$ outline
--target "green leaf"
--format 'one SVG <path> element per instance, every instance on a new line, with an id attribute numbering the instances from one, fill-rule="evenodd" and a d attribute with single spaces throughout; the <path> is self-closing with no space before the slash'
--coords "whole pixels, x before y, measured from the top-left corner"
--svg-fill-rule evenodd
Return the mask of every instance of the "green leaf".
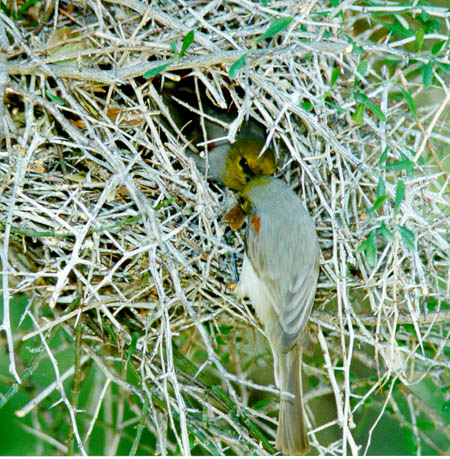
<path id="1" fill-rule="evenodd" d="M 131 335 L 131 339 L 132 339 L 128 352 L 127 360 L 126 361 L 126 366 L 135 351 L 137 346 L 137 342 L 139 338 L 139 333 L 135 332 L 134 331 Z"/>
<path id="2" fill-rule="evenodd" d="M 364 55 L 365 53 L 363 47 L 357 45 L 355 41 L 350 36 L 345 33 L 344 32 L 344 37 L 346 38 L 348 42 L 352 44 L 352 52 L 360 55 Z"/>
<path id="3" fill-rule="evenodd" d="M 396 189 L 395 199 L 394 214 L 396 214 L 400 205 L 404 198 L 405 194 L 405 184 L 403 180 L 399 180 Z"/>
<path id="4" fill-rule="evenodd" d="M 273 455 L 276 451 L 265 436 L 264 434 L 252 420 L 248 418 L 244 419 L 243 420 L 241 416 L 241 422 L 246 425 L 247 428 L 251 434 L 262 442 L 264 447 Z"/>
<path id="5" fill-rule="evenodd" d="M 430 87 L 433 81 L 433 64 L 431 60 L 427 63 L 428 64 L 422 66 L 423 72 L 423 82 L 425 87 L 428 88 Z"/>
<path id="6" fill-rule="evenodd" d="M 428 12 L 423 9 L 422 8 L 421 14 L 422 18 L 426 23 L 429 20 L 430 16 Z"/>
<path id="7" fill-rule="evenodd" d="M 353 115 L 352 116 L 352 120 L 359 126 L 361 126 L 363 123 L 365 110 L 365 106 L 364 103 L 360 103 L 357 107 Z"/>
<path id="8" fill-rule="evenodd" d="M 171 62 L 155 67 L 149 70 L 143 74 L 143 77 L 147 79 L 150 79 L 154 77 L 158 74 L 165 70 L 168 66 L 172 64 L 172 60 Z"/>
<path id="9" fill-rule="evenodd" d="M 12 11 L 10 11 L 4 3 L 3 1 L 0 1 L 0 7 L 4 14 L 8 17 L 12 17 Z"/>
<path id="10" fill-rule="evenodd" d="M 38 3 L 40 1 L 38 0 L 28 0 L 23 3 L 23 4 L 19 9 L 17 13 L 16 19 L 22 19 L 29 8 Z"/>
<path id="11" fill-rule="evenodd" d="M 229 409 L 234 409 L 235 405 L 231 398 L 230 399 L 219 386 L 216 385 L 212 387 L 213 391 L 218 397 L 221 401 L 225 403 Z"/>
<path id="12" fill-rule="evenodd" d="M 437 66 L 442 69 L 442 70 L 448 74 L 450 74 L 450 64 L 446 64 L 438 61 L 436 61 Z"/>
<path id="13" fill-rule="evenodd" d="M 376 211 L 386 200 L 390 196 L 386 195 L 383 195 L 378 197 L 370 209 L 369 208 L 368 214 L 370 214 Z"/>
<path id="14" fill-rule="evenodd" d="M 437 55 L 441 50 L 446 42 L 444 41 L 440 41 L 436 43 L 432 46 L 431 52 L 433 55 Z"/>
<path id="15" fill-rule="evenodd" d="M 402 17 L 402 21 L 401 22 L 395 14 L 393 17 L 393 23 L 390 28 L 389 30 L 390 30 L 398 35 L 405 37 L 410 37 L 414 35 L 414 33 L 411 28 L 407 21 Z"/>
<path id="16" fill-rule="evenodd" d="M 380 120 L 378 121 L 384 122 L 386 121 L 386 117 L 383 111 L 376 105 L 369 101 L 366 104 L 368 109 Z"/>
<path id="17" fill-rule="evenodd" d="M 416 46 L 417 52 L 420 52 L 422 49 L 424 42 L 424 38 L 425 32 L 423 28 L 418 28 L 415 33 L 416 41 Z"/>
<path id="18" fill-rule="evenodd" d="M 399 233 L 403 240 L 406 244 L 411 250 L 415 250 L 415 237 L 414 233 L 405 227 L 403 226 L 399 226 L 398 229 Z"/>
<path id="19" fill-rule="evenodd" d="M 418 421 L 417 423 L 417 427 L 421 430 L 419 431 L 426 430 L 430 430 L 428 431 L 434 430 L 436 429 L 436 425 L 433 422 L 429 421 Z"/>
<path id="20" fill-rule="evenodd" d="M 364 252 L 366 260 L 369 266 L 372 267 L 376 264 L 377 258 L 377 252 L 375 243 L 376 235 L 376 231 L 373 229 L 370 235 L 365 241 L 363 241 L 357 249 L 357 252 Z"/>
<path id="21" fill-rule="evenodd" d="M 265 398 L 267 399 L 260 400 L 254 403 L 253 408 L 253 409 L 258 410 L 259 410 L 263 408 L 274 400 L 273 398 Z"/>
<path id="22" fill-rule="evenodd" d="M 386 163 L 387 159 L 388 150 L 388 146 L 386 146 L 380 157 L 379 164 L 382 165 Z"/>
<path id="23" fill-rule="evenodd" d="M 353 43 L 352 52 L 353 53 L 361 55 L 364 55 L 366 53 L 363 47 L 361 46 L 359 46 L 355 43 Z"/>
<path id="24" fill-rule="evenodd" d="M 164 207 L 168 206 L 169 205 L 175 200 L 175 196 L 171 196 L 171 197 L 161 202 L 154 207 L 154 210 L 157 211 Z"/>
<path id="25" fill-rule="evenodd" d="M 401 160 L 403 161 L 407 161 L 405 169 L 404 169 L 407 175 L 410 179 L 414 178 L 414 171 L 416 164 L 414 161 L 409 160 L 408 156 L 402 152 L 400 150 Z M 416 153 L 413 149 L 409 149 L 411 157 L 415 157 Z M 423 165 L 424 163 L 423 159 L 419 157 L 419 163 Z"/>
<path id="26" fill-rule="evenodd" d="M 95 109 L 93 105 L 92 105 L 86 101 L 85 102 L 87 107 L 90 113 L 97 118 L 98 117 L 98 113 L 96 109 Z"/>
<path id="27" fill-rule="evenodd" d="M 378 198 L 386 194 L 385 191 L 385 185 L 384 180 L 380 175 L 376 191 L 376 194 L 377 198 Z"/>
<path id="28" fill-rule="evenodd" d="M 117 344 L 117 337 L 115 332 L 111 325 L 108 324 L 110 323 L 104 322 L 103 325 L 104 330 L 105 330 L 108 337 L 112 339 L 115 344 Z"/>
<path id="29" fill-rule="evenodd" d="M 431 311 L 435 311 L 437 304 L 438 306 L 438 301 L 436 298 L 432 298 L 428 297 L 427 299 L 427 303 L 426 305 L 428 310 Z"/>
<path id="30" fill-rule="evenodd" d="M 272 23 L 263 35 L 256 40 L 256 44 L 267 38 L 271 38 L 273 36 L 277 34 L 287 27 L 289 26 L 293 19 L 293 17 L 283 17 L 273 21 Z"/>
<path id="31" fill-rule="evenodd" d="M 395 162 L 390 164 L 386 164 L 385 167 L 386 170 L 403 170 L 414 169 L 415 165 L 414 161 L 407 159 L 403 159 L 403 160 Z"/>
<path id="32" fill-rule="evenodd" d="M 367 72 L 368 66 L 368 65 L 367 61 L 363 60 L 358 64 L 357 68 L 357 72 L 362 76 L 365 76 Z"/>
<path id="33" fill-rule="evenodd" d="M 48 91 L 46 91 L 46 94 L 48 98 L 52 101 L 57 103 L 61 105 L 65 105 L 65 101 L 59 97 L 53 94 Z"/>
<path id="34" fill-rule="evenodd" d="M 357 248 L 357 253 L 359 253 L 364 252 L 367 245 L 367 239 L 363 241 Z"/>
<path id="35" fill-rule="evenodd" d="M 325 104 L 326 104 L 337 110 L 338 112 L 342 114 L 347 112 L 347 110 L 340 107 L 336 104 L 332 102 L 325 100 Z"/>
<path id="36" fill-rule="evenodd" d="M 425 22 L 418 17 L 417 16 L 418 22 L 422 22 L 422 25 L 425 26 L 425 30 L 426 34 L 429 33 L 439 33 L 441 29 L 440 28 L 440 21 L 437 20 L 437 18 L 432 18 L 426 22 Z"/>
<path id="37" fill-rule="evenodd" d="M 170 45 L 173 53 L 176 58 L 178 58 L 178 53 L 175 41 L 173 39 L 170 41 Z"/>
<path id="38" fill-rule="evenodd" d="M 381 63 L 393 68 L 398 66 L 402 61 L 398 59 L 389 59 L 385 58 L 381 60 Z"/>
<path id="39" fill-rule="evenodd" d="M 356 102 L 360 102 L 364 103 L 368 101 L 369 101 L 369 99 L 365 94 L 357 92 L 354 92 L 353 95 Z"/>
<path id="40" fill-rule="evenodd" d="M 225 335 L 229 335 L 232 328 L 230 325 L 220 325 L 219 328 L 220 332 Z"/>
<path id="41" fill-rule="evenodd" d="M 406 29 L 396 17 L 394 15 L 394 20 L 392 24 L 386 23 L 374 18 L 375 21 L 382 25 L 387 29 L 395 34 L 396 34 L 403 37 L 409 37 L 413 35 L 415 35 L 414 34 L 411 29 Z"/>
<path id="42" fill-rule="evenodd" d="M 387 242 L 391 242 L 394 240 L 394 236 L 392 232 L 387 228 L 384 222 L 382 222 L 380 226 L 380 232 L 382 236 Z"/>
<path id="43" fill-rule="evenodd" d="M 309 376 L 308 381 L 309 381 L 309 385 L 313 388 L 317 387 L 319 384 L 319 380 L 317 376 L 313 375 L 311 376 Z"/>
<path id="44" fill-rule="evenodd" d="M 417 440 L 416 436 L 414 432 L 411 428 L 407 427 L 403 427 L 402 429 L 403 433 L 403 436 L 405 440 L 407 450 L 409 455 L 414 455 L 417 450 Z"/>
<path id="45" fill-rule="evenodd" d="M 338 68 L 336 67 L 334 67 L 332 71 L 330 83 L 330 88 L 332 88 L 340 75 L 340 72 Z"/>
<path id="46" fill-rule="evenodd" d="M 415 118 L 417 117 L 416 110 L 416 105 L 414 100 L 410 94 L 402 88 L 401 91 L 402 94 L 407 103 L 410 110 L 413 114 Z"/>
<path id="47" fill-rule="evenodd" d="M 375 231 L 372 231 L 372 233 L 368 240 L 368 244 L 366 249 L 365 251 L 365 255 L 368 263 L 371 267 L 375 266 L 375 265 L 377 261 L 377 252 L 375 242 L 375 235 L 376 237 Z"/>
<path id="48" fill-rule="evenodd" d="M 450 400 L 448 400 L 442 405 L 441 412 L 444 414 L 449 414 L 450 412 Z"/>
<path id="49" fill-rule="evenodd" d="M 179 58 L 182 58 L 189 46 L 193 43 L 194 39 L 194 30 L 192 30 L 188 32 L 185 37 L 184 36 L 182 47 L 179 56 Z"/>
<path id="50" fill-rule="evenodd" d="M 232 64 L 229 70 L 229 79 L 232 81 L 237 77 L 240 71 L 244 66 L 245 64 L 245 60 L 247 56 L 247 53 L 244 53 L 237 61 Z"/>
<path id="51" fill-rule="evenodd" d="M 312 111 L 313 107 L 312 103 L 308 101 L 304 101 L 300 103 L 301 107 L 305 110 L 309 112 Z"/>

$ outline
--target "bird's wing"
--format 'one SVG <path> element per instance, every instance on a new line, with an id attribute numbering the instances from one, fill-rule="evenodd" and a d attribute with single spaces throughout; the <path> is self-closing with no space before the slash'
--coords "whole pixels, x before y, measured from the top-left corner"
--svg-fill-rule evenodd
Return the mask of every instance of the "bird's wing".
<path id="1" fill-rule="evenodd" d="M 313 222 L 308 215 L 298 216 L 287 221 L 283 225 L 264 214 L 251 216 L 246 238 L 247 250 L 247 255 L 258 277 L 265 283 L 272 305 L 277 313 L 282 331 L 280 347 L 285 353 L 293 346 L 306 327 L 314 300 L 319 269 L 319 250 Z"/>

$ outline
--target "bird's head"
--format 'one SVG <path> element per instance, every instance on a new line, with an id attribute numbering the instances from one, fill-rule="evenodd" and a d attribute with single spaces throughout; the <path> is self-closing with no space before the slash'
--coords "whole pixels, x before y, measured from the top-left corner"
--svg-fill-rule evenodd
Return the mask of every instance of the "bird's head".
<path id="1" fill-rule="evenodd" d="M 267 148 L 261 156 L 260 153 L 264 145 L 264 141 L 258 138 L 248 137 L 244 137 L 238 139 L 235 143 L 231 145 L 226 157 L 224 170 L 221 177 L 225 185 L 233 190 L 240 191 L 244 188 L 246 184 L 256 177 L 261 176 L 270 176 L 275 172 L 276 166 L 276 161 L 274 151 Z"/>

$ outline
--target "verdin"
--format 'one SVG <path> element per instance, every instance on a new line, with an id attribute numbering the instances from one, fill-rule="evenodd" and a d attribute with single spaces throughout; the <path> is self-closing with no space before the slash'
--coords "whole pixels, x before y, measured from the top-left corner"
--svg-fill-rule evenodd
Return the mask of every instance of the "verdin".
<path id="1" fill-rule="evenodd" d="M 309 448 L 302 399 L 301 363 L 302 359 L 302 345 L 305 341 L 306 327 L 314 300 L 319 271 L 319 257 L 320 251 L 314 222 L 298 197 L 287 184 L 273 177 L 264 176 L 255 178 L 249 181 L 239 194 L 240 207 L 247 216 L 248 223 L 245 254 L 240 279 L 235 291 L 238 296 L 249 297 L 265 330 L 273 353 L 275 381 L 277 386 L 282 391 L 276 445 L 284 454 L 300 455 L 306 453 Z M 231 225 L 235 230 L 241 223 L 234 213 Z"/>

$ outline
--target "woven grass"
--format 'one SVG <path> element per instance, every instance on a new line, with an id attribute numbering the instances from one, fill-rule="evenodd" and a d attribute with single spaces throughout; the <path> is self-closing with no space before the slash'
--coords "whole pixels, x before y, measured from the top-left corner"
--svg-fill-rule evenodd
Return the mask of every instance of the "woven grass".
<path id="1" fill-rule="evenodd" d="M 181 1 L 154 2 L 150 7 L 137 0 L 40 3 L 21 17 L 0 13 L 0 81 L 2 132 L 0 159 L 0 199 L 3 314 L 2 337 L 9 356 L 10 387 L 1 405 L 23 390 L 31 400 L 15 413 L 24 419 L 24 429 L 36 437 L 40 453 L 123 454 L 273 454 L 279 395 L 273 383 L 271 354 L 251 306 L 235 298 L 230 287 L 242 262 L 244 233 L 232 233 L 221 220 L 235 202 L 233 193 L 209 182 L 196 167 L 191 154 L 207 155 L 206 121 L 214 117 L 206 108 L 215 109 L 230 142 L 243 122 L 250 118 L 262 125 L 281 162 L 277 175 L 295 188 L 315 220 L 322 250 L 318 295 L 309 326 L 316 352 L 304 364 L 304 390 L 313 453 L 336 455 L 373 452 L 374 438 L 387 418 L 415 436 L 411 451 L 445 454 L 441 439 L 450 434 L 445 415 L 433 405 L 449 382 L 449 364 L 445 354 L 449 332 L 449 155 L 450 151 L 448 53 L 447 43 L 432 56 L 431 47 L 449 37 L 449 11 L 439 7 L 399 7 L 394 3 L 343 2 L 335 7 L 324 1 Z M 251 47 L 279 17 L 293 17 L 289 27 Z M 415 32 L 425 14 L 440 26 L 432 32 L 426 31 L 421 50 Z M 14 298 L 23 293 L 29 299 L 20 307 L 21 324 L 14 322 Z M 229 80 L 229 69 L 247 51 L 248 55 L 235 80 Z M 193 29 L 196 35 L 182 58 L 176 59 L 184 38 Z M 37 384 L 42 362 L 50 363 L 50 382 Z M 154 78 L 142 78 L 145 73 L 167 64 Z M 414 31 L 406 36 L 382 23 Z"/>

